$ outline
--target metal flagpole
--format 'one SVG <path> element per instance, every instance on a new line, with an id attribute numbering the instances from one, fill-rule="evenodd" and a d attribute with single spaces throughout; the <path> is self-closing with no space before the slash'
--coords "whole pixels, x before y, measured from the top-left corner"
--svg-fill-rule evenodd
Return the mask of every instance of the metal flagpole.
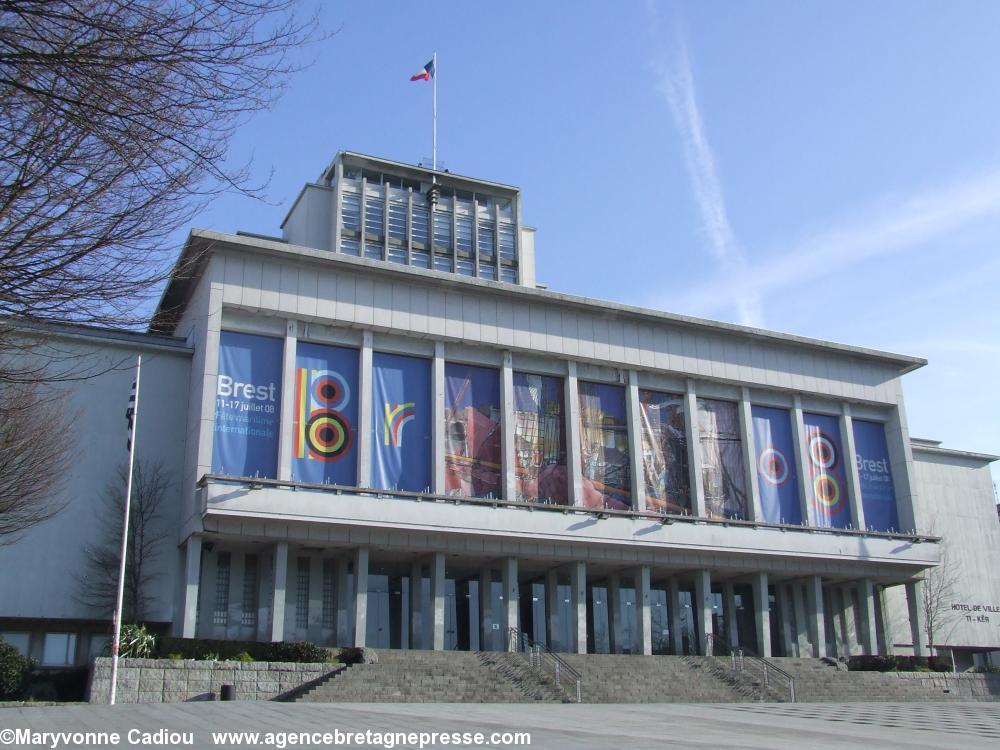
<path id="1" fill-rule="evenodd" d="M 432 71 L 433 95 L 433 133 L 432 156 L 432 171 L 437 172 L 437 80 L 438 72 L 436 58 L 436 50 L 432 58 Z"/>
<path id="2" fill-rule="evenodd" d="M 116 606 L 114 616 L 113 627 L 111 680 L 109 705 L 115 704 L 121 628 L 129 528 L 136 434 L 141 366 L 141 354 L 137 358 L 135 381 L 129 407 L 129 458 L 120 561 Z"/>

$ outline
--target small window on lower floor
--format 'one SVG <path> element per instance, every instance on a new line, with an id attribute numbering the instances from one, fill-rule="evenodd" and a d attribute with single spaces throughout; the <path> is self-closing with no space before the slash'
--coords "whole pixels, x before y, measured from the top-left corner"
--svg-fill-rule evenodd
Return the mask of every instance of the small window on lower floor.
<path id="1" fill-rule="evenodd" d="M 28 656 L 30 644 L 30 633 L 26 632 L 0 632 L 0 640 L 15 648 L 21 656 Z"/>
<path id="2" fill-rule="evenodd" d="M 75 663 L 77 635 L 72 633 L 45 633 L 42 666 L 69 666 Z"/>

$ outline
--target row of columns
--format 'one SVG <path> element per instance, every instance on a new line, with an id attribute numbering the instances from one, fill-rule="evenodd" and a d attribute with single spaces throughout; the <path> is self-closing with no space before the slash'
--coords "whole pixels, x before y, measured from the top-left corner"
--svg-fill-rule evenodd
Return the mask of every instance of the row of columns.
<path id="1" fill-rule="evenodd" d="M 823 585 L 821 576 L 810 576 L 794 581 L 775 582 L 774 587 L 783 651 L 788 655 L 827 657 L 828 632 L 837 656 L 879 653 L 876 588 L 871 579 L 862 579 L 853 585 Z M 408 622 L 410 647 L 445 649 L 445 554 L 433 552 L 411 564 Z M 367 633 L 369 550 L 363 546 L 334 561 L 336 581 L 336 642 L 364 647 Z M 567 610 L 559 602 L 560 577 L 569 579 L 572 642 L 567 648 L 586 654 L 588 638 L 588 590 L 586 562 L 576 561 L 551 569 L 545 575 L 546 641 L 551 644 L 558 629 L 557 614 Z M 492 596 L 479 594 L 480 643 L 488 643 L 497 624 L 504 634 L 520 626 L 520 591 L 518 559 L 510 556 L 480 570 L 479 592 L 490 592 L 498 566 L 502 590 L 499 611 L 495 611 Z M 652 568 L 640 565 L 632 570 L 607 576 L 610 651 L 619 653 L 623 645 L 621 598 L 622 578 L 630 578 L 634 587 L 641 654 L 652 654 Z M 685 574 L 693 583 L 692 605 L 698 626 L 696 636 L 698 653 L 709 653 L 714 638 L 735 646 L 738 642 L 736 595 L 733 580 L 721 583 L 725 633 L 713 633 L 713 598 L 711 572 L 702 568 Z M 181 636 L 196 636 L 202 547 L 201 536 L 192 534 L 187 543 Z M 284 640 L 289 549 L 288 542 L 277 542 L 273 549 L 273 585 L 270 604 L 271 620 L 267 633 L 272 641 Z M 763 657 L 771 656 L 771 614 L 768 573 L 758 572 L 749 576 L 755 622 L 756 652 Z M 680 579 L 674 577 L 666 581 L 673 653 L 683 653 Z M 920 581 L 905 584 L 915 653 L 924 656 Z M 423 587 L 429 583 L 430 623 L 422 623 Z"/>

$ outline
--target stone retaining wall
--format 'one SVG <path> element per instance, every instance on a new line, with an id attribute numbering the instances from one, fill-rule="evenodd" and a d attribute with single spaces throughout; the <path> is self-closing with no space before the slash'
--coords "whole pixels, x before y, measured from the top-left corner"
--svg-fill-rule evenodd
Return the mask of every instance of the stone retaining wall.
<path id="1" fill-rule="evenodd" d="M 116 703 L 158 703 L 219 699 L 222 684 L 234 685 L 236 700 L 270 700 L 282 697 L 309 683 L 340 669 L 343 665 L 320 663 L 281 663 L 154 659 L 121 659 L 119 663 Z M 111 657 L 96 658 L 91 668 L 87 695 L 90 703 L 107 703 L 110 689 Z"/>
<path id="2" fill-rule="evenodd" d="M 918 681 L 922 687 L 939 690 L 944 693 L 966 700 L 995 701 L 1000 699 L 1000 674 L 994 673 L 981 673 L 961 672 L 957 673 L 915 672 L 886 672 L 885 674 L 893 674 L 900 679 Z"/>

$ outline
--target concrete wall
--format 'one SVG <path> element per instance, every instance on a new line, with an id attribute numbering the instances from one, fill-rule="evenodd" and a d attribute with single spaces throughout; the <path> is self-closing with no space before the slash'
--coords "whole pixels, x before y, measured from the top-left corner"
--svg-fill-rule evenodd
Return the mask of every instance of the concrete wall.
<path id="1" fill-rule="evenodd" d="M 133 379 L 136 354 L 144 354 L 137 428 L 136 461 L 146 467 L 159 463 L 172 481 L 163 505 L 158 534 L 164 538 L 157 558 L 150 563 L 156 582 L 149 619 L 168 622 L 173 617 L 173 588 L 175 544 L 173 530 L 179 522 L 182 488 L 179 479 L 184 446 L 184 412 L 188 399 L 190 353 L 182 348 L 153 347 L 139 337 L 121 339 L 77 337 L 55 339 L 52 344 L 61 354 L 57 365 L 83 377 L 51 384 L 50 397 L 62 403 L 66 421 L 52 425 L 50 438 L 65 446 L 65 480 L 54 502 L 66 505 L 55 517 L 26 532 L 17 544 L 0 547 L 0 618 L 110 619 L 110 612 L 97 612 L 79 602 L 79 576 L 86 573 L 86 546 L 104 543 L 104 528 L 99 521 L 107 507 L 104 497 L 109 487 L 124 487 L 118 473 L 127 463 L 125 412 Z"/>
<path id="2" fill-rule="evenodd" d="M 342 665 L 303 663 L 235 662 L 223 661 L 152 659 L 122 659 L 119 666 L 116 695 L 116 703 L 158 703 L 215 700 L 219 700 L 222 684 L 234 685 L 236 700 L 271 700 L 285 695 L 308 683 L 341 669 Z M 89 703 L 106 704 L 109 698 L 111 678 L 111 658 L 98 658 L 92 666 L 88 688 Z"/>

